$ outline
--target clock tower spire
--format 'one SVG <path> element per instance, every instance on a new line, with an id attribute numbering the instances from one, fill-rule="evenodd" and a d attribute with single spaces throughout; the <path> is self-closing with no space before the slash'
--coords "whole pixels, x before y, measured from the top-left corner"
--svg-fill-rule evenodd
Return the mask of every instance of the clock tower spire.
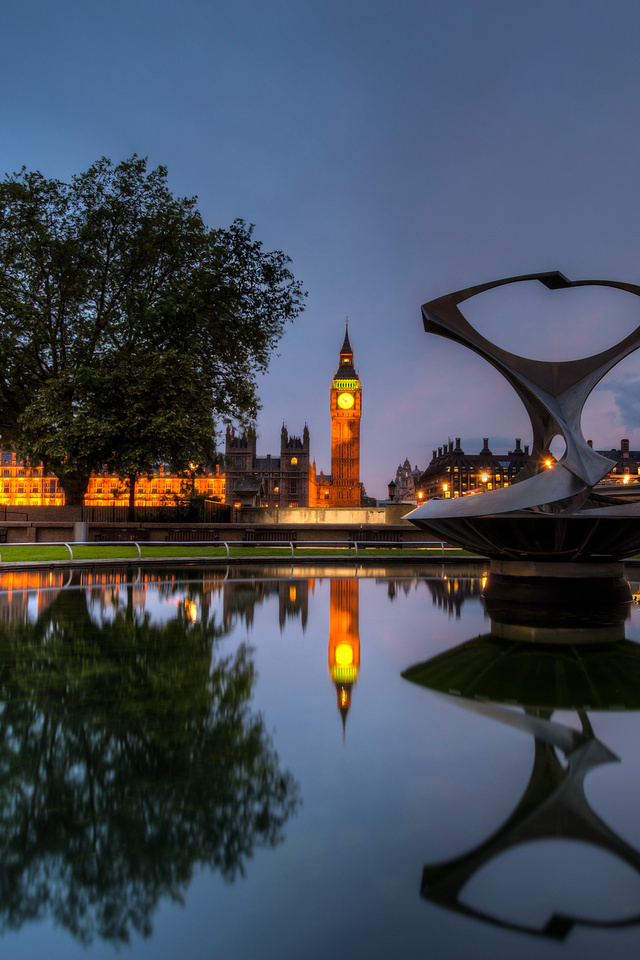
<path id="1" fill-rule="evenodd" d="M 360 425 L 362 392 L 360 380 L 353 363 L 353 351 L 350 343 L 347 317 L 344 341 L 341 349 L 339 366 L 334 376 L 330 391 L 331 435 L 331 498 L 333 506 L 344 507 L 360 506 L 361 496 L 359 474 L 360 444 Z"/>

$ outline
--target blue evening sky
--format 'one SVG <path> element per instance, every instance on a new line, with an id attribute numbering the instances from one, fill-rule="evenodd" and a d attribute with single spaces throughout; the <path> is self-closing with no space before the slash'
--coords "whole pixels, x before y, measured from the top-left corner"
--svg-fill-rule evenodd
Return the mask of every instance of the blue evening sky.
<path id="1" fill-rule="evenodd" d="M 640 5 L 634 0 L 413 0 L 306 0 L 110 0 L 23 0 L 4 5 L 2 21 L 0 175 L 25 165 L 64 180 L 104 155 L 118 161 L 135 152 L 169 168 L 170 186 L 177 195 L 196 195 L 208 225 L 226 225 L 237 216 L 253 223 L 266 249 L 284 249 L 309 293 L 307 310 L 287 331 L 261 387 L 258 453 L 278 454 L 281 423 L 298 435 L 307 421 L 318 469 L 330 470 L 328 394 L 347 316 L 363 389 L 361 476 L 370 495 L 383 496 L 400 460 L 426 467 L 433 448 L 458 435 L 469 452 L 476 452 L 484 435 L 497 453 L 530 436 L 528 420 L 517 399 L 491 368 L 462 348 L 423 333 L 419 305 L 450 290 L 501 277 L 557 268 L 570 277 L 640 281 L 640 57 Z M 581 295 L 532 289 L 498 293 L 468 313 L 487 335 L 518 353 L 563 359 L 599 351 L 640 322 L 640 304 L 626 294 Z M 592 396 L 584 415 L 584 432 L 598 448 L 616 446 L 622 436 L 640 448 L 640 355 L 621 364 Z"/>

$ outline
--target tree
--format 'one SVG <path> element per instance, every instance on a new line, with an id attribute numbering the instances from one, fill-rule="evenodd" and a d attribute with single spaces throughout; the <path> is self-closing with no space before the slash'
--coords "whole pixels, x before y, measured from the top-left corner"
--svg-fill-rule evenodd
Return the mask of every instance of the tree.
<path id="1" fill-rule="evenodd" d="M 135 156 L 116 165 L 104 158 L 66 184 L 23 169 L 0 183 L 0 437 L 33 461 L 40 461 L 58 477 L 68 503 L 81 503 L 91 472 L 105 464 L 132 479 L 162 459 L 177 469 L 213 456 L 216 421 L 253 419 L 258 409 L 256 373 L 264 371 L 286 323 L 301 312 L 305 295 L 288 268 L 289 260 L 282 252 L 265 252 L 253 236 L 253 227 L 238 219 L 228 228 L 206 228 L 192 198 L 174 198 L 168 187 L 165 166 L 148 172 L 146 159 Z"/>

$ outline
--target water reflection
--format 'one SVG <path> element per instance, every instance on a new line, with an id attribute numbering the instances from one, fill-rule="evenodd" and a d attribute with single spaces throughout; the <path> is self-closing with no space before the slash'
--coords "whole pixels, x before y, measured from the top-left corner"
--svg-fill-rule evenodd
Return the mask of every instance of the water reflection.
<path id="1" fill-rule="evenodd" d="M 627 926 L 640 923 L 640 910 L 625 911 L 622 917 L 607 919 L 588 913 L 592 907 L 587 896 L 574 914 L 556 910 L 549 898 L 545 920 L 538 925 L 502 914 L 500 901 L 492 904 L 491 909 L 481 909 L 471 903 L 467 892 L 489 864 L 510 851 L 549 840 L 567 840 L 609 853 L 640 875 L 640 853 L 614 832 L 591 808 L 583 790 L 586 775 L 600 765 L 619 762 L 619 758 L 594 734 L 588 714 L 597 711 L 640 711 L 640 647 L 619 637 L 619 611 L 611 611 L 610 641 L 602 642 L 606 628 L 597 626 L 600 642 L 568 643 L 566 620 L 559 644 L 506 641 L 493 635 L 482 636 L 404 671 L 403 677 L 441 695 L 462 708 L 532 735 L 535 746 L 533 765 L 526 788 L 513 812 L 496 832 L 470 852 L 445 862 L 427 864 L 423 869 L 421 895 L 428 900 L 456 912 L 506 928 L 562 940 L 576 924 L 604 927 Z M 550 718 L 556 710 L 575 711 L 579 722 L 578 730 Z M 583 875 L 583 892 L 589 892 L 594 876 Z M 576 637 L 582 636 L 582 627 L 577 627 Z"/>
<path id="2" fill-rule="evenodd" d="M 154 911 L 160 897 L 181 898 L 197 865 L 208 865 L 230 880 L 242 873 L 255 847 L 277 845 L 283 838 L 283 826 L 298 804 L 298 789 L 290 773 L 281 769 L 260 715 L 250 709 L 255 677 L 251 650 L 242 644 L 233 655 L 221 656 L 216 646 L 228 627 L 209 612 L 212 592 L 220 587 L 205 576 L 189 586 L 188 603 L 175 577 L 156 583 L 169 601 L 176 595 L 172 618 L 153 623 L 143 603 L 146 584 L 123 572 L 98 585 L 82 573 L 68 590 L 55 578 L 35 608 L 14 599 L 28 595 L 32 582 L 14 582 L 1 599 L 4 614 L 0 630 L 0 880 L 0 922 L 4 930 L 49 915 L 85 944 L 97 937 L 125 943 L 133 930 L 149 935 Z"/>
<path id="3" fill-rule="evenodd" d="M 357 681 L 360 665 L 359 604 L 359 581 L 354 579 L 340 580 L 333 579 L 330 584 L 330 625 L 328 658 L 329 672 L 336 689 L 338 709 L 342 718 L 343 738 L 346 734 L 346 720 L 351 704 L 352 690 Z"/>
<path id="4" fill-rule="evenodd" d="M 100 570 L 0 577 L 0 922 L 8 954 L 14 944 L 8 931 L 32 920 L 53 919 L 23 930 L 16 940 L 58 938 L 60 957 L 80 956 L 84 942 L 133 940 L 130 956 L 276 956 L 322 960 L 336 947 L 335 924 L 349 901 L 349 923 L 338 920 L 341 951 L 350 956 L 419 958 L 429 951 L 446 960 L 463 955 L 527 958 L 551 955 L 573 924 L 582 928 L 562 949 L 566 957 L 602 956 L 625 932 L 603 933 L 595 928 L 628 925 L 625 947 L 637 945 L 639 862 L 634 798 L 640 773 L 627 758 L 636 754 L 632 712 L 640 710 L 638 646 L 620 635 L 628 610 L 609 619 L 622 639 L 556 646 L 495 637 L 499 624 L 509 627 L 508 611 L 483 608 L 478 567 L 404 564 L 389 571 L 299 566 Z M 565 865 L 580 862 L 576 892 L 592 886 L 619 898 L 603 907 L 592 891 L 568 905 L 550 893 Z M 401 679 L 401 671 L 420 660 L 411 677 L 431 694 Z M 563 631 L 567 622 L 547 623 L 538 615 L 538 628 Z M 618 882 L 608 866 L 614 856 L 626 872 Z M 134 932 L 151 933 L 153 945 L 140 944 Z M 247 870 L 248 882 L 224 883 Z M 266 731 L 274 731 L 280 762 Z"/>

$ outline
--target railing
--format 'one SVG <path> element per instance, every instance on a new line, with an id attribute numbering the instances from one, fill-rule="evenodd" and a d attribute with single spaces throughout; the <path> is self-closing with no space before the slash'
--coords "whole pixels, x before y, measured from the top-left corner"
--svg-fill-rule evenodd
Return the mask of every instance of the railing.
<path id="1" fill-rule="evenodd" d="M 183 541 L 179 545 L 185 547 L 189 544 L 196 548 L 210 547 L 215 548 L 224 547 L 226 552 L 225 560 L 231 558 L 230 548 L 242 550 L 245 558 L 248 550 L 254 551 L 256 547 L 280 548 L 289 547 L 291 559 L 296 557 L 295 550 L 324 547 L 343 550 L 350 555 L 353 547 L 355 560 L 361 558 L 358 548 L 375 549 L 396 549 L 414 548 L 422 550 L 440 550 L 440 556 L 444 557 L 447 551 L 456 551 L 460 548 L 447 545 L 445 541 L 411 541 L 401 544 L 396 541 L 378 541 L 338 540 L 302 541 L 298 540 L 264 541 L 257 539 L 248 543 L 239 540 L 227 541 Z M 129 546 L 137 548 L 137 559 L 143 560 L 141 547 L 161 547 L 174 551 L 178 545 L 174 541 L 102 540 L 104 541 L 78 541 L 74 542 L 60 541 L 42 543 L 24 542 L 9 543 L 7 547 L 26 547 L 40 549 L 64 547 L 68 550 L 70 562 L 77 562 L 78 557 L 74 557 L 74 549 L 81 547 L 96 549 L 116 546 L 120 548 Z M 173 554 L 170 559 L 193 559 L 193 554 Z M 304 558 L 305 554 L 298 554 L 298 559 Z M 119 561 L 128 558 L 111 558 Z M 145 559 L 155 559 L 148 555 Z M 0 564 L 3 556 L 0 552 Z M 48 562 L 43 560 L 33 562 Z"/>

